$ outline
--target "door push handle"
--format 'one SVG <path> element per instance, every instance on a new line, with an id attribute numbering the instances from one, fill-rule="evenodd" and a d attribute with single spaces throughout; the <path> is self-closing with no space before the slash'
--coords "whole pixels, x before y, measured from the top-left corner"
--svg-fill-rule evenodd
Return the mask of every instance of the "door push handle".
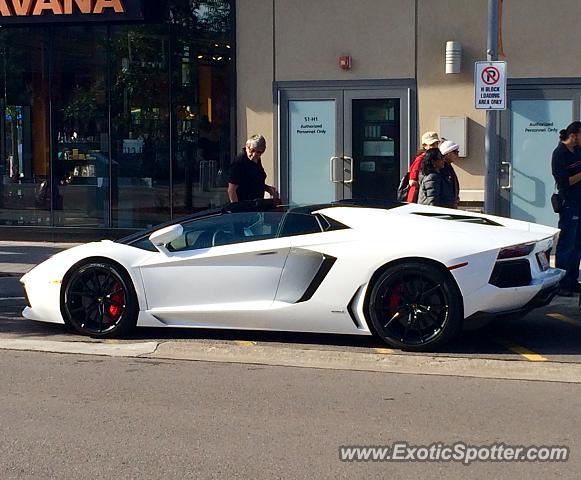
<path id="1" fill-rule="evenodd" d="M 330 158 L 330 178 L 332 183 L 341 183 L 341 180 L 336 178 L 336 168 L 335 168 L 337 160 L 341 160 L 341 158 L 335 156 Z"/>
<path id="2" fill-rule="evenodd" d="M 348 162 L 348 166 L 344 166 L 344 174 L 348 174 L 350 175 L 349 179 L 344 179 L 343 183 L 348 184 L 349 184 L 353 183 L 354 177 L 354 162 L 353 158 L 348 156 L 343 156 L 344 161 Z"/>
<path id="3" fill-rule="evenodd" d="M 507 185 L 501 186 L 501 189 L 506 190 L 511 190 L 512 186 L 512 164 L 509 162 L 504 161 L 500 164 L 507 167 L 506 173 L 508 178 L 508 182 Z"/>

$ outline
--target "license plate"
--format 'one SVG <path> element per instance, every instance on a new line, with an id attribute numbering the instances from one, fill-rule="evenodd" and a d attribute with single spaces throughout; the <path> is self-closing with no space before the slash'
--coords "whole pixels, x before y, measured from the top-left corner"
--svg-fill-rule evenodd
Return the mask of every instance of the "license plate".
<path id="1" fill-rule="evenodd" d="M 546 252 L 540 252 L 536 254 L 539 264 L 541 268 L 541 271 L 546 271 L 549 267 L 549 260 L 547 255 Z"/>

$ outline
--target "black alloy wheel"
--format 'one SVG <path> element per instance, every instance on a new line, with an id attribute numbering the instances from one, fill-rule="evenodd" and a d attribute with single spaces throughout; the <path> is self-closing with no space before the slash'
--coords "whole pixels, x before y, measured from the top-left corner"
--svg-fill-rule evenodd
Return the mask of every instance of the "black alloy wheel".
<path id="1" fill-rule="evenodd" d="M 109 338 L 124 335 L 135 326 L 137 318 L 137 300 L 130 280 L 124 272 L 112 264 L 104 262 L 88 263 L 78 266 L 68 277 L 64 286 L 63 311 L 67 322 L 82 334 L 100 338 Z"/>
<path id="2" fill-rule="evenodd" d="M 450 275 L 435 266 L 419 262 L 411 262 L 390 267 L 384 271 L 375 283 L 370 296 L 368 312 L 375 330 L 384 341 L 392 346 L 405 350 L 416 351 L 426 351 L 433 350 L 441 346 L 457 334 L 462 324 L 463 310 L 460 292 Z"/>

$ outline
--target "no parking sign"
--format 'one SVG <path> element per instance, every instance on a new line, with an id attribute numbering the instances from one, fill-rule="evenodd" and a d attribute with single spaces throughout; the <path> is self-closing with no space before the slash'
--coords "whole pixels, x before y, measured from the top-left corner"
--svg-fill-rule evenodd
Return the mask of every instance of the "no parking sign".
<path id="1" fill-rule="evenodd" d="M 506 62 L 502 61 L 493 61 L 489 62 L 475 62 L 475 109 L 498 110 L 502 110 L 506 109 Z"/>

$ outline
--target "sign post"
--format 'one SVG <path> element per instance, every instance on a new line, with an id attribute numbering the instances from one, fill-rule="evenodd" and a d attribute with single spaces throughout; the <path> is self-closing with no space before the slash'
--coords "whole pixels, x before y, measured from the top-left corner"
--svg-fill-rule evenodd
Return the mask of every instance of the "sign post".
<path id="1" fill-rule="evenodd" d="M 493 214 L 497 213 L 497 209 L 496 205 L 499 192 L 499 174 L 500 166 L 498 132 L 498 123 L 499 108 L 492 108 L 488 107 L 486 113 L 485 159 L 484 209 L 485 213 Z M 499 30 L 499 0 L 488 0 L 487 58 L 489 67 L 495 66 L 497 58 Z M 488 68 L 483 76 L 478 76 L 484 83 L 489 82 L 493 82 L 496 77 L 495 87 L 501 80 L 501 72 L 499 68 L 498 73 L 498 79 L 494 70 Z M 499 97 L 493 99 L 500 100 L 500 91 L 491 91 L 487 93 L 498 93 Z M 504 98 L 506 95 L 506 84 L 504 83 Z M 503 82 L 506 82 L 506 71 L 505 73 Z M 498 106 L 503 104 L 491 104 L 491 106 Z M 503 102 L 506 103 L 506 97 Z"/>

